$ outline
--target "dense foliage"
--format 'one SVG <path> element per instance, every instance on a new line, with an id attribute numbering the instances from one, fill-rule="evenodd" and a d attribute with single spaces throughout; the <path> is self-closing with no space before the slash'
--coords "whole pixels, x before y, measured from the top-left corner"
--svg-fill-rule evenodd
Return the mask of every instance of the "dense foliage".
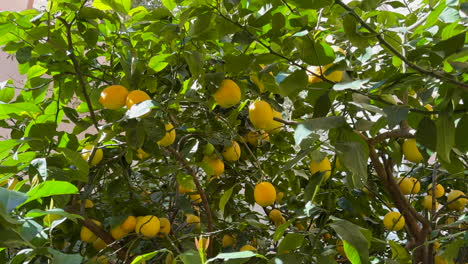
<path id="1" fill-rule="evenodd" d="M 0 46 L 19 62 L 18 70 L 26 79 L 23 87 L 16 87 L 10 79 L 0 83 L 0 186 L 0 262 L 19 263 L 249 263 L 466 263 L 466 179 L 468 160 L 468 68 L 467 3 L 440 0 L 404 1 L 363 0 L 344 3 L 340 0 L 174 0 L 150 1 L 110 0 L 49 0 L 47 9 L 0 13 Z M 273 111 L 254 113 L 254 102 L 268 102 Z M 157 229 L 143 229 L 140 221 L 155 224 L 155 217 L 132 218 L 132 216 L 158 216 Z M 118 87 L 109 94 L 115 99 L 103 99 L 105 87 L 123 85 L 130 93 Z M 269 185 L 253 191 L 260 181 L 273 184 L 277 196 L 270 196 Z M 391 211 L 398 212 L 396 221 L 383 219 Z M 134 90 L 145 91 L 151 100 L 135 95 Z"/>

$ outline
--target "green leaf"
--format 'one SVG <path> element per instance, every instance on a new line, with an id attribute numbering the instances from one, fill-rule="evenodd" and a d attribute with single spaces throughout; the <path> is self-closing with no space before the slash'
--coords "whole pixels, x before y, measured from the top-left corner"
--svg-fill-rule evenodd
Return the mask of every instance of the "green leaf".
<path id="1" fill-rule="evenodd" d="M 299 57 L 305 62 L 310 65 L 323 66 L 331 63 L 335 60 L 335 55 L 333 49 L 328 45 L 324 43 L 320 42 L 316 42 L 312 40 L 309 36 L 304 36 L 296 39 L 296 46 L 299 53 Z"/>
<path id="2" fill-rule="evenodd" d="M 2 238 L 0 241 L 0 247 L 13 248 L 18 248 L 29 244 L 27 242 L 18 231 L 12 228 L 6 227 L 2 225 L 0 225 L 0 237 Z"/>
<path id="3" fill-rule="evenodd" d="M 172 11 L 176 6 L 176 2 L 173 0 L 162 0 L 162 4 L 169 10 Z"/>
<path id="4" fill-rule="evenodd" d="M 440 42 L 435 45 L 432 49 L 433 50 L 437 52 L 441 53 L 446 57 L 447 57 L 456 52 L 460 50 L 464 47 L 466 32 L 462 32 L 464 33 L 459 34 L 448 39 Z"/>
<path id="5" fill-rule="evenodd" d="M 31 67 L 30 67 L 27 73 L 28 77 L 28 79 L 32 79 L 33 78 L 38 77 L 46 73 L 47 71 L 47 69 L 39 65 L 35 65 Z"/>
<path id="6" fill-rule="evenodd" d="M 148 253 L 141 255 L 137 256 L 131 263 L 132 264 L 143 264 L 150 260 L 160 253 L 162 252 L 166 252 L 169 250 L 165 249 L 161 249 L 163 250 L 159 250 Z"/>
<path id="7" fill-rule="evenodd" d="M 301 149 L 297 155 L 292 159 L 287 162 L 276 174 L 276 175 L 280 175 L 284 172 L 291 169 L 293 167 L 304 158 L 312 151 L 318 148 L 318 145 L 315 145 L 305 149 Z"/>
<path id="8" fill-rule="evenodd" d="M 361 261 L 359 253 L 355 247 L 354 247 L 349 243 L 345 240 L 341 240 L 343 241 L 343 245 L 346 256 L 351 263 L 354 264 L 361 264 Z"/>
<path id="9" fill-rule="evenodd" d="M 58 208 L 54 208 L 54 209 L 45 210 L 37 209 L 33 209 L 28 212 L 27 211 L 26 217 L 29 217 L 34 218 L 43 216 L 49 214 L 54 214 L 62 216 L 72 220 L 79 219 L 85 219 L 80 215 L 76 214 L 72 214 L 67 212 L 62 209 Z"/>
<path id="10" fill-rule="evenodd" d="M 328 6 L 332 4 L 332 1 L 330 0 L 290 0 L 287 2 L 291 2 L 295 5 L 300 8 L 307 9 L 317 9 L 322 8 Z"/>
<path id="11" fill-rule="evenodd" d="M 295 142 L 298 146 L 302 140 L 310 135 L 313 131 L 318 130 L 328 130 L 334 128 L 340 127 L 346 125 L 346 121 L 343 117 L 339 116 L 332 116 L 328 117 L 324 117 L 307 120 L 299 124 L 295 131 L 294 136 Z"/>
<path id="12" fill-rule="evenodd" d="M 392 253 L 392 259 L 397 261 L 398 263 L 403 264 L 410 264 L 412 259 L 408 252 L 405 248 L 395 241 L 389 240 L 388 242 L 390 246 Z"/>
<path id="13" fill-rule="evenodd" d="M 20 115 L 26 114 L 30 116 L 33 116 L 41 112 L 40 110 L 35 104 L 31 103 L 22 102 L 20 103 L 0 104 L 0 120 L 3 119 L 9 118 L 10 113 L 11 114 L 15 114 Z"/>
<path id="14" fill-rule="evenodd" d="M 368 83 L 369 81 L 369 79 L 364 79 L 362 80 L 357 80 L 349 82 L 343 82 L 334 84 L 333 89 L 333 90 L 337 91 L 341 91 L 346 89 L 350 89 L 357 90 L 363 88 L 364 84 Z"/>
<path id="15" fill-rule="evenodd" d="M 47 162 L 45 158 L 38 158 L 33 160 L 32 159 L 31 164 L 34 168 L 35 167 L 39 174 L 44 180 L 46 179 L 48 175 L 47 170 Z"/>
<path id="16" fill-rule="evenodd" d="M 318 98 L 314 106 L 314 112 L 312 117 L 315 118 L 323 117 L 327 115 L 330 109 L 331 105 L 331 104 L 328 91 Z"/>
<path id="17" fill-rule="evenodd" d="M 201 52 L 194 50 L 196 51 L 185 51 L 183 55 L 189 66 L 190 72 L 192 76 L 197 77 L 201 74 L 203 73 L 203 66 L 204 62 L 203 60 L 203 56 Z"/>
<path id="18" fill-rule="evenodd" d="M 158 72 L 164 69 L 168 64 L 169 63 L 165 61 L 167 57 L 171 56 L 171 54 L 160 54 L 162 55 L 157 55 L 152 57 L 149 62 L 148 65 L 148 66 L 156 72 Z"/>
<path id="19" fill-rule="evenodd" d="M 335 231 L 342 240 L 346 241 L 354 247 L 359 253 L 362 263 L 369 263 L 369 249 L 370 241 L 368 241 L 361 231 L 361 227 L 358 226 L 346 220 L 341 219 L 333 217 L 331 218 L 335 221 L 329 225 L 335 230 Z"/>
<path id="20" fill-rule="evenodd" d="M 1 82 L 0 83 L 0 103 L 2 102 L 7 103 L 11 101 L 14 98 L 15 94 L 14 88 L 5 86 L 10 82 L 8 79 L 7 81 Z"/>
<path id="21" fill-rule="evenodd" d="M 389 127 L 392 128 L 400 123 L 401 121 L 406 120 L 407 117 L 409 112 L 409 107 L 407 106 L 401 106 L 397 105 L 399 106 L 387 106 L 382 109 L 386 113 Z"/>
<path id="22" fill-rule="evenodd" d="M 202 264 L 202 262 L 200 258 L 199 252 L 198 252 L 194 250 L 189 250 L 179 255 L 179 257 L 182 261 L 185 264 Z"/>
<path id="23" fill-rule="evenodd" d="M 291 224 L 296 219 L 291 219 L 286 222 L 287 223 L 282 224 L 276 228 L 275 232 L 273 236 L 274 243 L 280 240 L 286 230 Z"/>
<path id="24" fill-rule="evenodd" d="M 433 151 L 437 150 L 436 149 L 436 142 L 437 136 L 436 138 L 437 131 L 435 122 L 428 117 L 424 117 L 420 122 L 417 129 L 416 134 L 416 141 L 422 145 Z"/>
<path id="25" fill-rule="evenodd" d="M 127 119 L 131 119 L 139 117 L 143 117 L 151 112 L 151 110 L 159 107 L 159 104 L 152 100 L 148 100 L 141 102 L 132 106 L 126 113 L 125 116 Z"/>
<path id="26" fill-rule="evenodd" d="M 74 194 L 78 193 L 78 190 L 76 186 L 68 182 L 62 181 L 47 181 L 41 183 L 30 190 L 27 194 L 29 197 L 22 205 L 27 203 L 41 198 L 55 195 Z"/>
<path id="27" fill-rule="evenodd" d="M 79 254 L 66 254 L 52 248 L 48 248 L 48 251 L 51 255 L 52 253 L 52 264 L 60 264 L 64 263 L 71 264 L 78 264 L 82 263 L 83 259 L 83 257 Z"/>
<path id="28" fill-rule="evenodd" d="M 229 200 L 232 194 L 233 190 L 235 186 L 233 186 L 228 190 L 224 192 L 220 199 L 219 206 L 219 210 L 220 208 L 222 215 L 224 212 L 224 210 L 225 206 Z"/>
<path id="29" fill-rule="evenodd" d="M 251 56 L 243 54 L 239 55 L 237 55 L 228 54 L 224 57 L 225 65 L 224 63 L 225 71 L 226 72 L 236 74 L 246 70 L 250 65 L 251 64 L 253 59 Z"/>
<path id="30" fill-rule="evenodd" d="M 455 147 L 459 149 L 460 151 L 464 152 L 468 152 L 468 139 L 467 141 L 466 137 L 468 134 L 468 114 L 466 114 L 459 120 L 455 133 Z"/>
<path id="31" fill-rule="evenodd" d="M 301 70 L 297 70 L 285 78 L 279 83 L 280 93 L 284 97 L 296 94 L 307 87 L 308 77 L 305 71 Z"/>
<path id="32" fill-rule="evenodd" d="M 28 199 L 28 195 L 25 194 L 21 192 L 14 191 L 4 188 L 0 188 L 0 203 L 2 206 L 1 208 L 5 210 L 4 214 L 5 213 L 9 213 Z"/>
<path id="33" fill-rule="evenodd" d="M 89 167 L 88 163 L 82 158 L 80 154 L 76 152 L 66 148 L 61 148 L 63 149 L 58 149 L 64 154 L 68 161 L 76 167 L 76 169 L 69 171 L 76 171 L 77 176 L 76 180 L 79 180 L 83 182 L 88 182 Z"/>
<path id="34" fill-rule="evenodd" d="M 255 253 L 251 251 L 241 251 L 241 252 L 221 253 L 216 256 L 216 257 L 209 259 L 206 263 L 214 262 L 216 260 L 223 260 L 225 261 L 233 259 L 239 259 L 255 257 L 261 258 L 267 260 L 267 258 L 262 255 Z"/>
<path id="35" fill-rule="evenodd" d="M 301 246 L 303 242 L 304 238 L 304 235 L 300 234 L 292 233 L 288 233 L 283 239 L 280 244 L 277 251 L 281 253 L 285 251 L 290 251 L 295 249 Z"/>
<path id="36" fill-rule="evenodd" d="M 132 0 L 94 0 L 93 2 L 93 6 L 98 9 L 101 10 L 113 10 L 123 15 L 127 15 L 131 8 L 131 4 Z"/>
<path id="37" fill-rule="evenodd" d="M 354 188 L 361 189 L 367 181 L 367 168 L 368 152 L 364 148 L 362 143 L 354 141 L 355 142 L 341 142 L 336 142 L 335 147 L 339 152 L 338 157 L 339 155 L 340 160 L 348 170 L 350 170 L 352 174 L 351 181 L 347 181 L 348 186 L 352 189 Z"/>
<path id="38" fill-rule="evenodd" d="M 437 134 L 436 150 L 438 154 L 438 157 L 446 162 L 450 163 L 450 153 L 455 143 L 455 128 L 454 123 L 451 117 L 446 114 L 440 114 L 439 118 L 436 120 Z"/>

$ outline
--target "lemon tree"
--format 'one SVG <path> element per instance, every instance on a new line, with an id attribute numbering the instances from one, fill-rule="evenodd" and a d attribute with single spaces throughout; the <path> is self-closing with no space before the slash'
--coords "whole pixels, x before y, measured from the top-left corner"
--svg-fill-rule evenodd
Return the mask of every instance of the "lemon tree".
<path id="1" fill-rule="evenodd" d="M 353 263 L 465 263 L 467 214 L 468 90 L 466 16 L 468 5 L 462 1 L 445 1 L 237 0 L 226 1 L 150 0 L 49 0 L 42 9 L 17 12 L 0 11 L 0 47 L 8 58 L 18 63 L 17 71 L 25 80 L 0 80 L 0 263 Z"/>

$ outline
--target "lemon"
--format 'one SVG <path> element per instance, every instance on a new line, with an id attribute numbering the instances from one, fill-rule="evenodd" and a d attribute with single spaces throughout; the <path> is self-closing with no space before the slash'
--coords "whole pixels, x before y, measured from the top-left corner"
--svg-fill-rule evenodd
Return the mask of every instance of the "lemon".
<path id="1" fill-rule="evenodd" d="M 434 257 L 434 264 L 447 264 L 446 260 L 442 257 L 437 255 Z"/>
<path id="2" fill-rule="evenodd" d="M 329 178 L 331 174 L 331 164 L 327 156 L 322 161 L 318 162 L 316 162 L 312 160 L 310 164 L 310 170 L 312 174 L 314 174 L 318 172 L 325 172 L 323 176 L 323 181 L 327 181 Z"/>
<path id="3" fill-rule="evenodd" d="M 342 80 L 343 75 L 343 71 L 335 71 L 327 75 L 324 75 L 328 68 L 329 68 L 334 64 L 329 64 L 321 67 L 317 66 L 315 66 L 308 69 L 320 76 L 322 76 L 322 75 L 327 79 L 334 82 L 341 82 Z M 310 74 L 308 79 L 309 83 L 318 83 L 323 81 L 322 79 L 312 74 Z"/>
<path id="4" fill-rule="evenodd" d="M 222 247 L 226 247 L 233 246 L 235 243 L 235 239 L 232 235 L 226 234 L 225 234 L 222 239 Z"/>
<path id="5" fill-rule="evenodd" d="M 187 214 L 186 217 L 186 224 L 190 226 L 195 225 L 195 229 L 200 229 L 201 224 L 200 223 L 200 218 L 198 216 L 191 214 Z"/>
<path id="6" fill-rule="evenodd" d="M 399 180 L 399 184 L 402 194 L 406 195 L 411 194 L 415 194 L 419 193 L 420 189 L 420 184 L 418 180 L 416 178 L 412 177 L 406 177 L 404 178 Z"/>
<path id="7" fill-rule="evenodd" d="M 136 224 L 137 222 L 136 217 L 132 216 L 128 216 L 121 224 L 120 226 L 123 231 L 128 232 L 126 233 L 133 232 L 135 230 Z"/>
<path id="8" fill-rule="evenodd" d="M 137 151 L 136 156 L 140 159 L 145 159 L 151 156 L 149 155 L 151 154 L 146 153 L 142 148 L 138 148 Z"/>
<path id="9" fill-rule="evenodd" d="M 264 101 L 260 100 L 250 104 L 249 109 L 249 119 L 254 126 L 259 129 L 266 129 L 268 125 L 273 119 L 273 111 L 269 103 L 268 103 Z"/>
<path id="10" fill-rule="evenodd" d="M 416 144 L 416 140 L 414 139 L 409 139 L 405 140 L 402 146 L 403 153 L 405 157 L 405 159 L 411 162 L 418 163 L 422 161 L 423 159 L 423 157 L 421 153 L 420 153 Z"/>
<path id="11" fill-rule="evenodd" d="M 295 227 L 302 231 L 306 230 L 305 226 L 301 223 L 297 223 L 296 222 Z"/>
<path id="12" fill-rule="evenodd" d="M 101 93 L 100 96 L 99 101 L 104 107 L 108 109 L 115 110 L 121 108 L 125 105 L 127 96 L 129 94 L 128 90 L 124 86 L 118 85 L 107 86 Z"/>
<path id="13" fill-rule="evenodd" d="M 467 199 L 465 198 L 461 198 L 457 199 L 459 196 L 465 196 L 465 195 L 462 191 L 456 190 L 452 190 L 447 196 L 447 200 L 448 206 L 450 209 L 457 210 L 462 210 L 465 206 L 467 202 Z M 453 202 L 451 201 L 455 200 L 456 198 L 457 200 Z"/>
<path id="14" fill-rule="evenodd" d="M 119 240 L 124 237 L 129 233 L 127 232 L 122 229 L 120 225 L 119 225 L 117 226 L 116 226 L 110 230 L 111 235 L 115 240 Z"/>
<path id="15" fill-rule="evenodd" d="M 423 207 L 428 210 L 432 210 L 432 196 L 430 195 L 428 195 L 424 197 L 422 203 Z M 435 206 L 434 204 L 435 208 L 433 209 L 437 209 L 438 205 L 438 203 L 439 202 L 435 201 Z"/>
<path id="16" fill-rule="evenodd" d="M 54 214 L 46 214 L 48 215 L 44 216 L 43 221 L 44 226 L 45 226 L 49 227 L 52 223 L 53 222 L 56 220 L 60 219 L 61 217 L 60 215 Z"/>
<path id="17" fill-rule="evenodd" d="M 165 136 L 160 140 L 156 143 L 161 146 L 166 147 L 174 143 L 176 136 L 176 132 L 173 125 L 170 123 L 166 124 L 165 123 L 165 128 L 166 132 Z"/>
<path id="18" fill-rule="evenodd" d="M 401 216 L 401 214 L 397 212 L 389 212 L 384 216 L 383 223 L 386 229 L 396 231 L 402 230 L 405 224 L 405 220 L 403 216 Z"/>
<path id="19" fill-rule="evenodd" d="M 103 150 L 98 148 L 97 148 L 94 155 L 92 160 L 90 164 L 91 166 L 95 166 L 100 163 L 103 158 Z M 82 153 L 81 155 L 84 160 L 87 161 L 90 155 L 93 148 L 93 145 L 88 144 L 83 148 Z"/>
<path id="20" fill-rule="evenodd" d="M 332 237 L 333 236 L 329 233 L 325 233 L 323 236 L 323 239 L 326 241 L 330 240 Z"/>
<path id="21" fill-rule="evenodd" d="M 436 251 L 440 248 L 441 244 L 437 241 L 436 240 L 433 244 L 433 249 Z"/>
<path id="22" fill-rule="evenodd" d="M 94 248 L 98 251 L 99 251 L 107 247 L 107 243 L 104 242 L 101 238 L 97 238 L 93 243 L 93 248 Z"/>
<path id="23" fill-rule="evenodd" d="M 234 81 L 228 79 L 224 79 L 226 80 L 223 80 L 218 89 L 213 95 L 215 100 L 217 104 L 224 108 L 228 108 L 233 106 L 239 103 L 241 99 L 241 91 L 239 87 Z"/>
<path id="24" fill-rule="evenodd" d="M 343 170 L 343 167 L 341 163 L 339 158 L 337 158 L 335 162 L 335 169 L 339 171 Z"/>
<path id="25" fill-rule="evenodd" d="M 158 233 L 160 229 L 160 222 L 158 218 L 156 216 L 152 215 L 148 215 L 136 220 L 138 221 L 137 222 L 135 228 L 136 233 L 150 238 L 155 237 Z"/>
<path id="26" fill-rule="evenodd" d="M 90 230 L 87 227 L 83 226 L 81 228 L 80 234 L 80 238 L 83 242 L 90 243 L 94 242 L 97 238 L 97 236 Z M 99 222 L 100 221 L 95 220 L 92 220 L 96 225 L 101 226 L 103 225 Z"/>
<path id="27" fill-rule="evenodd" d="M 445 190 L 443 186 L 441 184 L 437 184 L 435 187 L 435 198 L 439 198 L 443 196 L 445 194 Z M 432 195 L 432 184 L 429 184 L 428 188 L 427 189 L 427 193 L 430 195 Z"/>
<path id="28" fill-rule="evenodd" d="M 147 93 L 143 91 L 138 90 L 134 90 L 129 93 L 126 98 L 126 103 L 127 109 L 129 109 L 134 105 L 144 101 L 149 100 L 151 99 Z"/>
<path id="29" fill-rule="evenodd" d="M 230 146 L 225 146 L 223 150 L 222 154 L 225 160 L 233 162 L 233 161 L 237 161 L 240 157 L 241 153 L 241 150 L 239 145 L 236 141 L 232 141 Z"/>
<path id="30" fill-rule="evenodd" d="M 274 134 L 280 132 L 281 129 L 283 125 L 282 123 L 272 119 L 272 120 L 268 122 L 266 127 L 265 129 L 267 133 Z M 279 112 L 273 109 L 273 117 L 275 117 L 281 119 L 282 119 L 282 114 Z"/>
<path id="31" fill-rule="evenodd" d="M 195 203 L 197 203 L 197 204 L 202 202 L 202 200 L 200 194 L 192 194 L 190 195 L 189 195 L 191 200 Z"/>
<path id="32" fill-rule="evenodd" d="M 284 193 L 283 192 L 279 192 L 277 193 L 276 202 L 280 204 L 281 204 L 284 196 Z"/>
<path id="33" fill-rule="evenodd" d="M 212 171 L 212 175 L 208 175 L 210 176 L 219 177 L 224 171 L 224 162 L 215 155 L 211 155 L 213 156 L 204 156 L 203 161 L 204 162 L 208 164 Z"/>
<path id="34" fill-rule="evenodd" d="M 336 249 L 341 256 L 346 257 L 346 255 L 344 249 L 343 242 L 342 240 L 338 240 L 336 244 Z"/>
<path id="35" fill-rule="evenodd" d="M 278 209 L 275 209 L 271 210 L 268 216 L 269 216 L 269 217 L 274 223 L 281 222 L 282 218 L 282 214 L 281 211 L 277 210 Z"/>
<path id="36" fill-rule="evenodd" d="M 245 141 L 249 144 L 255 147 L 256 147 L 259 145 L 259 141 L 263 140 L 268 141 L 270 140 L 268 133 L 264 132 L 266 131 L 261 130 L 260 132 L 250 131 L 244 136 Z"/>
<path id="37" fill-rule="evenodd" d="M 258 184 L 257 184 L 254 189 L 254 198 L 257 204 L 264 207 L 271 205 L 275 202 L 276 198 L 276 192 L 275 188 L 271 183 L 267 182 L 262 182 Z"/>
<path id="38" fill-rule="evenodd" d="M 171 229 L 171 224 L 169 220 L 170 219 L 164 218 L 160 218 L 160 227 L 158 236 L 160 237 L 164 237 L 168 235 L 170 233 Z"/>
<path id="39" fill-rule="evenodd" d="M 94 203 L 90 200 L 89 199 L 85 199 L 85 208 L 90 209 L 88 208 L 92 208 L 94 207 Z M 79 200 L 78 203 L 81 204 L 81 200 Z"/>
<path id="40" fill-rule="evenodd" d="M 274 222 L 275 226 L 278 227 L 283 224 L 286 223 L 286 218 L 285 220 L 284 216 L 281 216 L 279 220 L 279 221 Z"/>
<path id="41" fill-rule="evenodd" d="M 258 250 L 254 247 L 250 245 L 245 245 L 239 249 L 241 250 L 239 251 L 254 251 L 254 252 Z"/>
<path id="42" fill-rule="evenodd" d="M 178 189 L 179 193 L 183 194 L 193 192 L 193 189 L 190 189 L 186 188 L 179 184 L 178 187 Z"/>
<path id="43" fill-rule="evenodd" d="M 429 104 L 425 104 L 427 105 L 424 105 L 424 109 L 425 108 L 429 111 L 433 111 L 433 107 Z"/>

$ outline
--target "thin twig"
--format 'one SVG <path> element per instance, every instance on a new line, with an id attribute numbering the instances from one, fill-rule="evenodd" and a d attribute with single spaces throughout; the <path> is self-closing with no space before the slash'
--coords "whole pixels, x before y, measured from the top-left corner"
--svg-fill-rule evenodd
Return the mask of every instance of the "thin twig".
<path id="1" fill-rule="evenodd" d="M 403 61 L 406 65 L 420 73 L 428 75 L 436 78 L 453 84 L 458 86 L 468 91 L 468 84 L 460 82 L 455 79 L 446 76 L 437 72 L 425 69 L 413 63 L 407 58 L 404 56 L 389 43 L 377 32 L 368 24 L 351 8 L 342 1 L 340 0 L 335 0 L 335 3 L 339 5 L 349 12 L 353 16 L 355 17 L 360 24 L 377 38 L 380 44 L 384 46 L 389 49 L 392 53 Z"/>

